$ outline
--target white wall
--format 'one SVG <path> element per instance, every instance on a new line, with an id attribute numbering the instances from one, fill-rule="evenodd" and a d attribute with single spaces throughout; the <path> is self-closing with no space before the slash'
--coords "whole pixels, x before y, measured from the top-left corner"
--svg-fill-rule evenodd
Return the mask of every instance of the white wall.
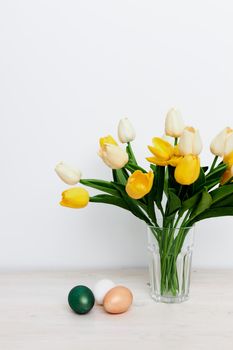
<path id="1" fill-rule="evenodd" d="M 44 0 L 9 0 L 0 2 L 0 144 L 1 170 L 0 269 L 21 269 L 137 266 L 146 264 L 146 238 L 144 225 L 134 217 L 117 208 L 91 204 L 85 209 L 77 211 L 59 207 L 60 192 L 68 186 L 59 181 L 53 170 L 55 164 L 61 159 L 76 163 L 83 171 L 84 177 L 110 178 L 111 173 L 97 156 L 98 138 L 108 133 L 116 134 L 118 119 L 125 115 L 129 116 L 137 131 L 137 138 L 134 144 L 135 151 L 145 166 L 146 146 L 153 136 L 162 134 L 165 112 L 172 106 L 176 106 L 182 111 L 187 124 L 198 126 L 205 142 L 202 160 L 203 165 L 212 159 L 208 151 L 208 145 L 212 137 L 223 127 L 232 124 L 233 68 L 233 20 L 233 6 L 231 1 L 203 1 L 90 0 L 86 1 Z M 194 265 L 199 266 L 233 266 L 233 234 L 232 229 L 233 217 L 206 221 L 197 225 L 196 246 Z"/>

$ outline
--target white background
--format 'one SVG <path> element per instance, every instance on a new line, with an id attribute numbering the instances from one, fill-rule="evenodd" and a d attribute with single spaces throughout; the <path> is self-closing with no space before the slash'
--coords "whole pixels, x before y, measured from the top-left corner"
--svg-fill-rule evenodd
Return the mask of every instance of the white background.
<path id="1" fill-rule="evenodd" d="M 146 166 L 147 146 L 153 136 L 163 134 L 164 117 L 170 106 L 176 106 L 181 110 L 186 123 L 199 128 L 205 144 L 202 156 L 202 165 L 212 160 L 209 150 L 210 139 L 225 126 L 232 125 L 233 107 L 232 99 L 233 93 L 233 6 L 231 1 L 166 1 L 92 0 L 74 1 L 42 0 L 9 0 L 0 2 L 0 168 L 1 180 L 0 203 L 0 269 L 62 269 L 88 267 L 104 267 L 141 266 L 146 264 L 146 231 L 144 224 L 123 210 L 99 204 L 90 204 L 85 210 L 72 210 L 59 206 L 60 192 L 68 187 L 55 176 L 54 166 L 60 159 L 79 165 L 85 178 L 101 178 L 110 179 L 111 172 L 97 156 L 99 136 L 111 133 L 115 136 L 118 120 L 125 115 L 129 116 L 138 133 L 133 146 L 142 164 Z M 233 266 L 232 248 L 233 244 L 232 218 L 220 218 L 202 222 L 197 225 L 194 266 Z"/>

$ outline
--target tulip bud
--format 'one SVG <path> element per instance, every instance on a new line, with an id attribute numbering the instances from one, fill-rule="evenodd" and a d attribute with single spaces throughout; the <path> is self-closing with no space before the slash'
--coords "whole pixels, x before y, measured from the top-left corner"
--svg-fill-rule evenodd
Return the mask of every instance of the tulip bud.
<path id="1" fill-rule="evenodd" d="M 120 120 L 118 126 L 118 137 L 121 143 L 126 143 L 130 142 L 134 140 L 136 135 L 135 132 L 135 131 L 131 123 L 128 118 L 124 118 Z"/>
<path id="2" fill-rule="evenodd" d="M 174 137 L 180 137 L 183 131 L 185 126 L 179 111 L 173 108 L 169 110 L 166 116 L 165 123 L 165 131 L 166 135 Z"/>
<path id="3" fill-rule="evenodd" d="M 102 159 L 106 165 L 112 169 L 120 169 L 125 166 L 125 165 L 128 161 L 129 160 L 127 152 L 120 147 L 113 138 L 109 135 L 109 136 L 101 138 L 100 139 L 100 149 L 98 154 Z"/>
<path id="4" fill-rule="evenodd" d="M 61 162 L 57 164 L 55 168 L 55 171 L 62 181 L 69 185 L 73 185 L 77 184 L 80 180 L 81 176 L 81 174 L 80 170 L 69 165 L 63 162 Z"/>
<path id="5" fill-rule="evenodd" d="M 210 147 L 211 152 L 215 155 L 221 157 L 225 155 L 223 154 L 227 154 L 233 151 L 233 141 L 231 141 L 228 144 L 228 138 L 230 138 L 233 140 L 233 129 L 227 127 L 221 131 L 212 141 Z"/>
<path id="6" fill-rule="evenodd" d="M 231 167 L 233 164 L 233 149 L 232 151 L 224 156 L 223 161 L 224 163 L 228 165 L 228 167 Z"/>
<path id="7" fill-rule="evenodd" d="M 195 155 L 199 155 L 202 149 L 202 143 L 199 132 L 198 130 L 192 127 L 186 127 L 183 132 L 180 138 L 179 143 L 179 151 L 182 156 L 190 154 Z"/>
<path id="8" fill-rule="evenodd" d="M 64 191 L 62 194 L 62 199 L 60 203 L 60 205 L 67 207 L 74 208 L 83 208 L 88 205 L 89 199 L 89 194 L 87 190 L 83 188 L 79 187 L 74 187 Z"/>
<path id="9" fill-rule="evenodd" d="M 220 183 L 222 185 L 229 181 L 233 176 L 233 165 L 227 169 L 223 174 L 221 178 Z M 233 183 L 233 180 L 232 181 Z"/>
<path id="10" fill-rule="evenodd" d="M 183 157 L 178 163 L 175 169 L 175 171 L 174 175 L 177 182 L 182 185 L 189 185 L 193 183 L 198 179 L 200 172 L 200 160 L 198 156 L 195 156 L 191 154 L 188 154 Z"/>
<path id="11" fill-rule="evenodd" d="M 233 150 L 233 130 L 229 135 L 226 140 L 224 154 L 226 155 L 230 154 Z"/>
<path id="12" fill-rule="evenodd" d="M 151 170 L 147 173 L 142 173 L 142 171 L 138 170 L 135 171 L 135 172 L 130 175 L 127 181 L 126 187 L 126 191 L 129 196 L 130 197 L 134 199 L 139 199 L 143 197 L 148 193 L 150 192 L 153 184 L 154 174 Z"/>

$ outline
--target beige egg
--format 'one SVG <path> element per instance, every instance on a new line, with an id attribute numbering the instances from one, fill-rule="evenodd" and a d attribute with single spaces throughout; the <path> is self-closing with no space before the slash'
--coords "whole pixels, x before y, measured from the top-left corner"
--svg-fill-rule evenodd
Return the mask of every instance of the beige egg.
<path id="1" fill-rule="evenodd" d="M 117 286 L 108 291 L 104 298 L 103 305 L 106 312 L 113 314 L 117 314 L 126 312 L 129 308 L 132 303 L 133 299 L 133 296 L 131 291 L 127 288 L 123 286 Z"/>

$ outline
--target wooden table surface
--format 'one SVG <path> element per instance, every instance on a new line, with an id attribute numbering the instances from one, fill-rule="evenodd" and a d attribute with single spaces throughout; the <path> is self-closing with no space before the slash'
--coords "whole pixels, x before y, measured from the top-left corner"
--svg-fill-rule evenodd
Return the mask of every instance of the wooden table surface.
<path id="1" fill-rule="evenodd" d="M 146 269 L 123 269 L 119 270 L 78 271 L 74 272 L 46 272 L 0 273 L 0 350 L 66 350 L 129 349 L 190 350 L 209 349 L 224 350 L 233 349 L 233 270 L 201 270 L 193 271 L 192 275 L 190 300 L 181 304 L 158 304 L 149 297 L 147 284 L 148 276 Z M 134 302 L 131 308 L 127 313 L 119 315 L 106 314 L 101 306 L 95 306 L 89 314 L 80 316 L 71 311 L 67 303 L 67 294 L 72 287 L 79 284 L 84 284 L 92 288 L 97 279 L 109 278 L 130 288 L 134 295 Z"/>

